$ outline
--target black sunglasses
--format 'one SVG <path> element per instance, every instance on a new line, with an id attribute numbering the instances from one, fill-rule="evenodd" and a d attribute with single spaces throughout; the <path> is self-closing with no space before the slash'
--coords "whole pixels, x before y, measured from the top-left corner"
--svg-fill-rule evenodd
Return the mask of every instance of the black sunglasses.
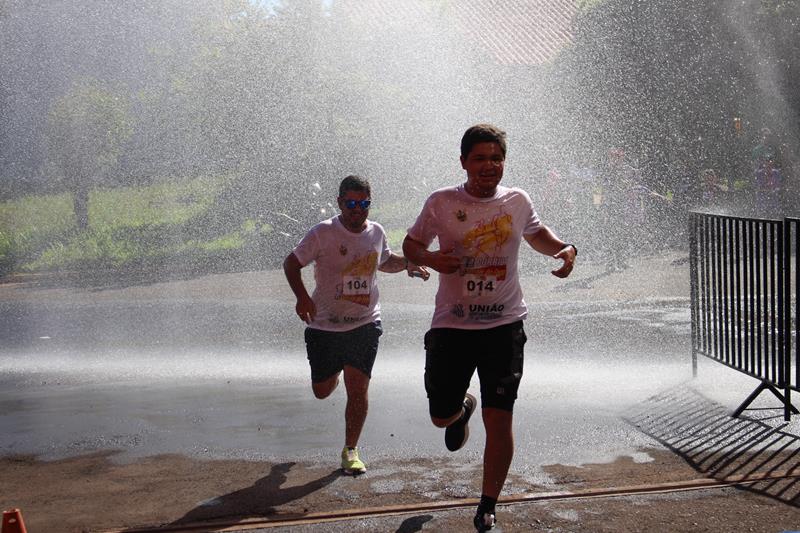
<path id="1" fill-rule="evenodd" d="M 359 200 L 347 199 L 349 200 L 344 200 L 344 204 L 347 209 L 354 209 L 357 205 L 361 207 L 361 209 L 365 209 L 365 210 L 369 208 L 371 204 L 371 200 Z"/>

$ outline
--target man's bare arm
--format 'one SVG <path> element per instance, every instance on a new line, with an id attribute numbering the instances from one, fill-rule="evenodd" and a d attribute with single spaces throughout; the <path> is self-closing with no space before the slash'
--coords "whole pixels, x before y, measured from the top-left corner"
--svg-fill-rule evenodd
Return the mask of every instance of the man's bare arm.
<path id="1" fill-rule="evenodd" d="M 525 239 L 532 248 L 538 252 L 563 261 L 562 267 L 550 272 L 556 276 L 562 278 L 569 276 L 574 267 L 577 251 L 575 247 L 563 241 L 554 234 L 547 226 L 543 226 L 539 231 L 533 234 L 524 235 Z"/>
<path id="2" fill-rule="evenodd" d="M 389 258 L 381 265 L 377 268 L 382 272 L 389 273 L 396 273 L 405 270 L 410 277 L 418 277 L 426 281 L 430 277 L 430 273 L 423 267 L 418 266 L 411 262 L 405 257 L 392 253 Z"/>
<path id="3" fill-rule="evenodd" d="M 297 299 L 296 308 L 296 312 L 300 319 L 307 323 L 313 321 L 316 315 L 316 308 L 304 285 L 301 272 L 302 266 L 294 253 L 290 253 L 283 262 L 283 266 L 284 272 L 290 287 Z"/>
<path id="4" fill-rule="evenodd" d="M 441 273 L 450 274 L 458 271 L 461 265 L 461 259 L 453 254 L 453 250 L 428 251 L 425 245 L 415 240 L 407 235 L 404 240 L 403 245 L 403 250 L 406 257 L 412 262 L 417 265 L 429 267 Z"/>

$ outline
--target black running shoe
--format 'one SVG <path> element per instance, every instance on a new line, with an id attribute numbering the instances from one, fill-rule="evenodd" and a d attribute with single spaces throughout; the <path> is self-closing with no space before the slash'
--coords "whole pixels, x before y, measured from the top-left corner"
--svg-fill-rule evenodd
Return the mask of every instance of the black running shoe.
<path id="1" fill-rule="evenodd" d="M 477 404 L 475 397 L 467 393 L 463 402 L 464 411 L 461 418 L 446 428 L 445 433 L 445 442 L 446 446 L 449 451 L 456 451 L 463 447 L 468 440 L 469 434 L 468 422 Z"/>
<path id="2" fill-rule="evenodd" d="M 479 511 L 474 518 L 474 525 L 477 531 L 481 533 L 487 531 L 494 529 L 496 522 L 495 513 L 483 513 Z"/>

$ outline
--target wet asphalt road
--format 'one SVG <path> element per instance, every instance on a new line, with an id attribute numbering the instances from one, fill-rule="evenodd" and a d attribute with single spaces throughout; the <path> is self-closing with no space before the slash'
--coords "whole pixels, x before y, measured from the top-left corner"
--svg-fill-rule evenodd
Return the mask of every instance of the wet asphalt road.
<path id="1" fill-rule="evenodd" d="M 302 341 L 303 326 L 292 313 L 294 303 L 286 288 L 267 289 L 281 280 L 279 274 L 254 274 L 238 288 L 233 281 L 244 277 L 210 277 L 193 285 L 180 282 L 138 287 L 47 289 L 5 287 L 0 293 L 0 429 L 0 455 L 30 453 L 52 458 L 111 448 L 124 450 L 121 460 L 161 453 L 276 460 L 325 460 L 338 454 L 343 438 L 344 390 L 321 402 L 312 397 Z M 517 469 L 536 477 L 542 464 L 577 464 L 608 461 L 654 443 L 621 420 L 625 409 L 655 393 L 690 378 L 688 299 L 676 297 L 611 300 L 556 292 L 546 298 L 530 298 L 525 374 L 516 410 Z M 380 281 L 385 288 L 383 318 L 385 329 L 370 391 L 370 413 L 361 442 L 366 461 L 385 455 L 404 457 L 445 455 L 441 431 L 430 425 L 422 382 L 423 364 L 421 341 L 429 322 L 434 285 L 411 289 L 399 276 Z M 464 453 L 481 456 L 483 435 L 478 423 Z"/>
<path id="2" fill-rule="evenodd" d="M 124 462 L 163 453 L 203 458 L 244 458 L 285 465 L 292 461 L 323 472 L 336 468 L 343 439 L 344 390 L 321 402 L 312 397 L 302 341 L 303 326 L 292 316 L 294 302 L 278 271 L 210 276 L 172 282 L 75 284 L 56 289 L 22 283 L 0 283 L 0 455 L 33 454 L 48 460 L 110 449 L 121 451 L 112 460 Z M 701 358 L 699 378 L 691 379 L 688 273 L 684 257 L 672 255 L 643 261 L 630 270 L 609 274 L 587 265 L 566 282 L 541 275 L 522 279 L 529 308 L 525 373 L 515 411 L 516 452 L 505 494 L 525 494 L 531 487 L 558 490 L 565 479 L 553 480 L 554 465 L 577 465 L 580 471 L 600 470 L 621 457 L 641 465 L 648 472 L 665 466 L 650 455 L 669 446 L 661 431 L 666 423 L 673 442 L 685 443 L 682 426 L 669 408 L 659 420 L 656 408 L 673 395 L 693 405 L 690 423 L 695 422 L 694 390 L 701 390 L 707 404 L 724 418 L 755 385 L 752 380 Z M 422 462 L 446 457 L 447 472 L 429 472 L 447 498 L 474 497 L 470 482 L 480 468 L 484 435 L 480 422 L 471 424 L 471 437 L 464 449 L 452 456 L 443 445 L 443 432 L 429 424 L 422 382 L 423 364 L 421 341 L 428 324 L 435 285 L 409 285 L 409 280 L 397 276 L 382 280 L 384 334 L 370 392 L 370 415 L 361 439 L 362 457 L 369 464 L 369 494 L 394 494 L 403 487 L 400 465 Z M 384 531 L 455 530 L 468 525 L 471 511 L 460 510 L 287 527 L 280 531 Z M 777 420 L 772 428 L 752 423 L 735 435 L 710 436 L 708 442 L 751 449 L 753 426 L 771 440 L 777 424 L 796 447 L 797 423 L 786 425 Z M 509 530 L 545 529 L 537 505 L 504 510 L 503 525 L 518 524 Z M 669 505 L 649 518 L 656 530 L 672 520 Z M 572 523 L 583 513 L 605 513 L 567 505 L 562 516 Z M 601 472 L 595 482 L 627 485 L 627 479 L 606 479 Z M 633 500 L 634 508 L 650 507 L 652 500 Z M 701 428 L 703 433 L 719 423 L 716 417 Z M 752 509 L 753 501 L 740 499 L 741 507 Z M 709 494 L 689 496 L 696 504 Z M 685 444 L 696 455 L 695 439 Z M 349 490 L 335 498 L 353 498 Z M 624 501 L 619 516 L 628 516 Z M 791 508 L 784 522 L 793 523 Z"/>

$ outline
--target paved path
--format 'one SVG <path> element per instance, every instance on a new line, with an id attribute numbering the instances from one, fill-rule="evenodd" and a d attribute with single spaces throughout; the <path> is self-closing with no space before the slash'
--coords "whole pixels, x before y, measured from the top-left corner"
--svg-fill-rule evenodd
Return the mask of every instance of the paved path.
<path id="1" fill-rule="evenodd" d="M 17 494 L 35 514 L 25 520 L 47 530 L 47 501 L 75 506 L 75 497 L 96 502 L 94 520 L 60 517 L 76 527 L 192 522 L 239 515 L 277 516 L 390 505 L 425 505 L 445 501 L 466 501 L 478 495 L 483 431 L 476 422 L 468 445 L 456 455 L 444 451 L 441 431 L 429 424 L 422 384 L 421 338 L 427 328 L 436 284 L 395 276 L 381 277 L 385 332 L 371 390 L 371 413 L 361 442 L 370 472 L 360 479 L 341 478 L 336 471 L 342 431 L 343 393 L 322 402 L 311 398 L 302 344 L 302 325 L 292 316 L 293 301 L 280 271 L 214 275 L 167 282 L 103 279 L 54 287 L 51 279 L 18 278 L 0 285 L 0 310 L 6 319 L 0 325 L 0 454 L 7 457 L 29 454 L 57 462 L 10 462 L 5 466 L 29 480 L 35 471 L 60 488 L 56 496 L 43 484 L 25 494 L 0 482 L 0 494 Z M 505 494 L 513 498 L 557 490 L 584 490 L 679 481 L 731 473 L 692 462 L 679 430 L 665 433 L 679 415 L 695 421 L 673 395 L 691 397 L 700 388 L 706 411 L 731 409 L 753 385 L 707 362 L 692 385 L 689 356 L 688 267 L 685 255 L 674 253 L 633 261 L 633 268 L 612 274 L 592 265 L 580 265 L 576 275 L 565 282 L 547 274 L 552 265 L 536 260 L 527 265 L 523 285 L 530 309 L 526 371 L 515 416 L 517 452 Z M 680 497 L 648 495 L 591 503 L 575 500 L 517 504 L 504 513 L 504 530 L 618 531 L 630 524 L 630 509 L 661 508 L 644 530 L 691 530 L 692 517 L 680 511 Z M 303 531 L 458 531 L 469 525 L 470 509 L 452 509 L 290 528 Z M 790 526 L 794 510 L 766 489 L 755 493 L 775 525 Z M 693 493 L 692 505 L 713 515 L 732 488 Z M 732 443 L 777 431 L 767 422 L 756 422 Z M 788 450 L 794 449 L 794 426 L 784 428 Z M 730 431 L 702 443 L 708 453 Z M 756 465 L 753 448 L 740 445 L 741 455 Z M 706 433 L 722 423 L 708 419 L 697 430 Z M 107 486 L 119 487 L 122 508 Z M 112 457 L 85 454 L 117 450 Z M 0 504 L 18 504 L 6 495 Z M 758 520 L 757 511 L 740 520 Z"/>

